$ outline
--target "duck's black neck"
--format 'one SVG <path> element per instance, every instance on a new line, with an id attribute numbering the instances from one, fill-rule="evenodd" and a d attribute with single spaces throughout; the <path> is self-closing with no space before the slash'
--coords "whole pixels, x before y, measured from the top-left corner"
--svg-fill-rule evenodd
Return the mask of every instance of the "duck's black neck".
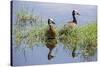
<path id="1" fill-rule="evenodd" d="M 71 15 L 73 16 L 73 22 L 77 24 L 77 21 L 75 15 Z"/>
<path id="2" fill-rule="evenodd" d="M 75 15 L 75 11 L 73 11 L 72 14 L 73 18 L 73 22 L 77 24 L 77 21 Z"/>

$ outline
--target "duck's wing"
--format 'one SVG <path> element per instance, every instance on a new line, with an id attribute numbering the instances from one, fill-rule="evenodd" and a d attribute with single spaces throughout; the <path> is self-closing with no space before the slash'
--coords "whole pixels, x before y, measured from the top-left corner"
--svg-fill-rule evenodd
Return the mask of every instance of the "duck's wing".
<path id="1" fill-rule="evenodd" d="M 73 28 L 76 27 L 77 24 L 75 22 L 71 21 L 70 20 L 67 24 L 67 25 L 69 28 Z"/>

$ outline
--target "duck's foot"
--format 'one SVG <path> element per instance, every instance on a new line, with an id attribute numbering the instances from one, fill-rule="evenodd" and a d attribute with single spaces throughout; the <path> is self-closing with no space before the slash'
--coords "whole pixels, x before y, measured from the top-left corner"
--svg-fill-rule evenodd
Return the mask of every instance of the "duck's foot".
<path id="1" fill-rule="evenodd" d="M 48 55 L 48 60 L 50 60 L 55 57 L 51 55 Z"/>

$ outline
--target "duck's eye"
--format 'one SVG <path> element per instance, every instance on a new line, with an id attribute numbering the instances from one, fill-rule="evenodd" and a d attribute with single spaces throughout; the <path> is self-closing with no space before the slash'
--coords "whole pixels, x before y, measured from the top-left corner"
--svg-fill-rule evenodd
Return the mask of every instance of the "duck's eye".
<path id="1" fill-rule="evenodd" d="M 55 24 L 54 20 L 53 22 L 52 20 L 52 24 Z"/>
<path id="2" fill-rule="evenodd" d="M 80 15 L 78 12 L 77 15 Z"/>

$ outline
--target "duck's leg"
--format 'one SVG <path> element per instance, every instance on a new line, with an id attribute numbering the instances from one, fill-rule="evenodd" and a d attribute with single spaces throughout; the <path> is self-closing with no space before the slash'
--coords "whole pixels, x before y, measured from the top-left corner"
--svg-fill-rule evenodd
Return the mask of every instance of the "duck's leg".
<path id="1" fill-rule="evenodd" d="M 77 47 L 75 46 L 72 51 L 72 57 L 74 58 L 76 55 L 76 51 Z"/>
<path id="2" fill-rule="evenodd" d="M 51 60 L 54 56 L 51 55 L 53 48 L 50 48 L 49 51 L 48 56 L 48 60 Z"/>

